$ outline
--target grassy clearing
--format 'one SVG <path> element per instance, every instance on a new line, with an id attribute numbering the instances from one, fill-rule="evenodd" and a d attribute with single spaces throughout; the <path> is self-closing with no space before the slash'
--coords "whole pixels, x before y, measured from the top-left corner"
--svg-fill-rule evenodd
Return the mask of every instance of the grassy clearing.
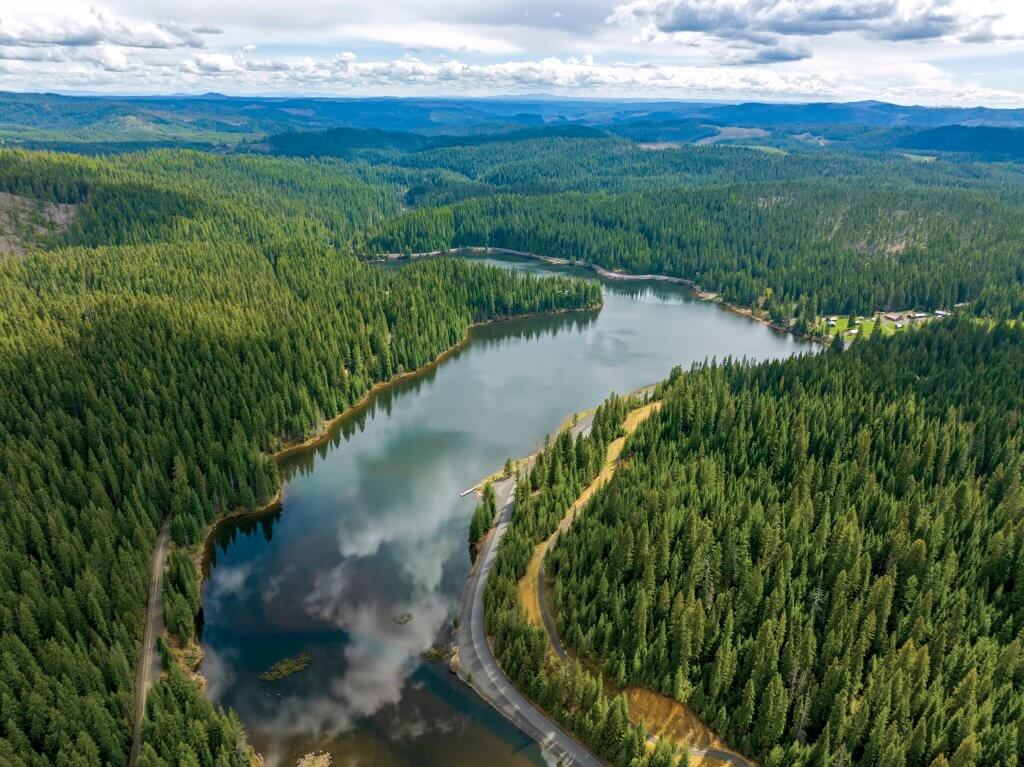
<path id="1" fill-rule="evenodd" d="M 782 156 L 788 156 L 788 151 L 778 147 L 767 145 L 763 145 L 737 144 L 736 146 L 743 148 L 762 152 L 766 154 Z"/>
<path id="2" fill-rule="evenodd" d="M 901 321 L 902 327 L 897 329 L 895 322 L 884 318 L 881 314 L 877 314 L 873 317 L 864 317 L 851 328 L 849 316 L 835 316 L 835 326 L 831 326 L 829 317 L 820 318 L 815 329 L 817 334 L 826 333 L 830 336 L 842 335 L 849 341 L 859 335 L 870 336 L 873 332 L 875 324 L 880 322 L 882 335 L 889 336 L 933 319 L 931 316 L 923 319 Z M 855 328 L 858 333 L 850 333 Z"/>

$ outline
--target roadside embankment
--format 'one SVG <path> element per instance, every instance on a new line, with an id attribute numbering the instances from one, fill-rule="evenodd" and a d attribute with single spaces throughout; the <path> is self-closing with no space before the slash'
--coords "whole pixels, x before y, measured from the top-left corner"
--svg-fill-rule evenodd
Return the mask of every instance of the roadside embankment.
<path id="1" fill-rule="evenodd" d="M 494 526 L 481 541 L 475 564 L 468 579 L 455 636 L 455 656 L 459 659 L 452 669 L 485 700 L 520 730 L 537 741 L 548 756 L 564 767 L 605 767 L 604 763 L 519 691 L 510 681 L 497 663 L 484 628 L 483 596 L 487 578 L 494 564 L 497 551 L 508 527 L 514 503 L 515 477 L 493 482 L 499 505 Z M 588 433 L 592 420 L 592 415 L 578 420 L 572 428 L 575 434 Z M 521 473 L 527 474 L 532 466 L 533 456 L 520 460 Z"/>
<path id="2" fill-rule="evenodd" d="M 595 757 L 541 709 L 518 693 L 523 702 L 510 707 L 510 682 L 497 664 L 483 626 L 483 594 L 488 574 L 508 525 L 513 505 L 514 482 L 510 479 L 501 480 L 501 497 L 507 497 L 496 518 L 496 525 L 484 540 L 467 588 L 457 639 L 461 656 L 458 671 L 481 695 L 528 734 L 536 737 L 536 715 L 543 717 L 550 733 L 558 733 L 562 743 L 570 744 L 564 753 L 570 764 L 586 764 Z M 560 534 L 566 530 L 599 489 L 612 479 L 620 463 L 626 440 L 646 420 L 660 408 L 660 401 L 648 401 L 630 410 L 623 421 L 623 435 L 607 444 L 604 462 L 597 474 L 568 508 L 553 533 L 534 548 L 526 571 L 518 583 L 519 602 L 530 624 L 543 630 L 549 641 L 549 671 L 573 660 L 561 643 L 545 592 L 545 558 Z M 661 737 L 676 746 L 689 749 L 690 763 L 696 767 L 753 767 L 750 761 L 732 751 L 685 705 L 674 699 L 640 688 L 615 690 L 624 693 L 630 704 L 630 718 L 636 723 L 643 723 L 650 734 L 647 747 L 653 749 Z M 588 432 L 593 419 L 592 414 L 574 428 L 574 436 Z M 524 460 L 526 473 L 531 468 L 535 455 Z M 610 680 L 604 680 L 605 690 L 617 689 Z M 534 717 L 524 722 L 524 709 Z M 479 673 L 487 674 L 482 684 L 478 680 Z"/>

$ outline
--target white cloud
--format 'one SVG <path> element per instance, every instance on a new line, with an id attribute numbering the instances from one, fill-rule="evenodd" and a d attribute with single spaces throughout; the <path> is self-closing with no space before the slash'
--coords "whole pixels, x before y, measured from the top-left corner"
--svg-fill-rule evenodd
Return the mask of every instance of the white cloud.
<path id="1" fill-rule="evenodd" d="M 507 55 L 521 52 L 519 47 L 497 36 L 490 36 L 462 29 L 457 26 L 425 21 L 401 24 L 383 23 L 354 23 L 342 25 L 336 29 L 337 34 L 350 39 L 390 43 L 416 49 L 440 49 L 452 51 L 467 51 L 495 55 Z"/>
<path id="2" fill-rule="evenodd" d="M 970 0 L 630 0 L 615 7 L 607 19 L 608 23 L 637 28 L 639 39 L 648 41 L 669 40 L 691 46 L 704 40 L 714 44 L 712 48 L 725 63 L 773 63 L 799 60 L 813 55 L 809 40 L 835 35 L 854 35 L 871 40 L 897 42 L 942 41 L 966 43 L 979 43 L 1018 38 L 1024 33 L 1011 16 L 1012 0 L 997 0 L 981 4 Z"/>
<path id="3" fill-rule="evenodd" d="M 112 15 L 94 7 L 48 17 L 32 15 L 30 10 L 24 14 L 0 16 L 0 45 L 86 46 L 94 46 L 104 44 L 142 48 L 203 47 L 203 39 L 196 33 L 175 22 L 132 21 Z"/>
<path id="4" fill-rule="evenodd" d="M 239 65 L 235 58 L 229 54 L 200 52 L 185 62 L 186 70 L 206 74 L 221 74 L 235 71 Z"/>
<path id="5" fill-rule="evenodd" d="M 561 0 L 557 10 L 539 0 L 446 0 L 396 0 L 387 4 L 343 4 L 314 0 L 295 8 L 276 0 L 179 0 L 173 7 L 155 0 L 107 0 L 105 6 L 85 6 L 73 0 L 9 0 L 15 7 L 0 12 L 0 87 L 21 90 L 79 90 L 145 93 L 214 90 L 244 94 L 418 94 L 483 95 L 538 91 L 605 96 L 782 99 L 914 98 L 929 103 L 1024 104 L 1024 87 L 1011 76 L 1013 56 L 1024 69 L 1024 5 L 1008 0 L 652 0 Z"/>

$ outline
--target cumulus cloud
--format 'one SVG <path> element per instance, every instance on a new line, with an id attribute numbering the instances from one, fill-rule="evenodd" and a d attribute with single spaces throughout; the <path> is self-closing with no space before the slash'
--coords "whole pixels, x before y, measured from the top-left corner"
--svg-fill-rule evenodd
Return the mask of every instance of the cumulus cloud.
<path id="1" fill-rule="evenodd" d="M 104 6 L 76 6 L 76 0 L 11 0 L 15 8 L 0 10 L 0 87 L 24 90 L 163 92 L 218 90 L 242 94 L 270 93 L 340 95 L 376 93 L 487 95 L 535 91 L 682 98 L 900 98 L 909 93 L 930 103 L 954 103 L 963 98 L 1018 105 L 1024 98 L 1014 83 L 1012 55 L 1024 62 L 1024 7 L 1014 0 L 642 0 L 560 0 L 557 7 L 534 0 L 447 0 L 442 6 L 423 0 L 395 0 L 385 8 L 365 4 L 356 12 L 326 0 L 311 0 L 298 10 L 273 0 L 241 1 L 180 0 L 173 7 L 153 0 L 106 0 Z"/>
<path id="2" fill-rule="evenodd" d="M 182 61 L 157 60 L 142 53 L 129 58 L 131 77 L 124 72 L 114 81 L 105 76 L 119 64 L 111 58 L 104 66 L 97 56 L 68 56 L 69 49 L 48 52 L 0 47 L 0 62 L 8 62 L 0 72 L 8 78 L 45 77 L 48 86 L 100 88 L 107 84 L 151 91 L 216 89 L 234 93 L 336 95 L 367 93 L 475 95 L 543 92 L 614 95 L 636 97 L 733 98 L 778 100 L 848 98 L 884 98 L 905 103 L 1024 104 L 1024 93 L 954 81 L 931 66 L 908 64 L 894 71 L 885 61 L 863 63 L 860 81 L 851 78 L 844 67 L 795 68 L 762 65 L 800 58 L 801 51 L 777 47 L 737 49 L 724 67 L 645 62 L 600 62 L 591 56 L 477 63 L 460 58 L 403 56 L 395 59 L 361 60 L 348 51 L 327 57 L 262 57 L 241 49 L 235 53 L 196 52 Z"/>
<path id="3" fill-rule="evenodd" d="M 264 59 L 240 53 L 236 55 L 200 53 L 190 58 L 184 66 L 191 75 L 230 76 L 237 85 L 254 89 L 263 82 L 302 89 L 317 85 L 347 92 L 353 90 L 422 88 L 440 92 L 513 92 L 544 90 L 586 91 L 596 89 L 626 92 L 636 95 L 653 94 L 675 89 L 704 94 L 750 91 L 773 96 L 824 95 L 837 84 L 820 74 L 786 73 L 771 70 L 709 69 L 703 67 L 617 63 L 598 64 L 591 55 L 575 57 L 479 64 L 441 57 L 427 61 L 412 55 L 393 60 L 359 61 L 351 54 L 340 54 L 328 60 L 319 60 L 308 57 Z M 350 548 L 363 540 L 363 536 L 350 536 L 345 543 Z M 378 545 L 379 541 L 365 542 L 370 547 Z"/>
<path id="4" fill-rule="evenodd" d="M 235 71 L 239 66 L 236 58 L 229 54 L 223 53 L 215 53 L 201 52 L 185 62 L 185 68 L 189 71 L 204 74 L 216 75 Z"/>
<path id="5" fill-rule="evenodd" d="M 204 43 L 201 35 L 175 22 L 129 21 L 93 7 L 70 14 L 52 18 L 24 15 L 14 16 L 6 14 L 0 18 L 0 45 L 29 46 L 97 46 L 103 44 L 146 49 L 167 49 L 181 47 L 202 47 Z"/>
<path id="6" fill-rule="evenodd" d="M 637 27 L 639 40 L 668 40 L 692 46 L 696 38 L 720 43 L 723 62 L 740 64 L 786 62 L 811 57 L 812 51 L 807 39 L 847 33 L 874 40 L 896 42 L 936 40 L 955 40 L 966 43 L 991 41 L 998 36 L 1008 39 L 1019 35 L 1020 31 L 999 34 L 993 29 L 1007 16 L 1005 11 L 989 7 L 979 11 L 977 4 L 959 0 L 631 0 L 615 7 L 607 19 L 609 23 Z"/>

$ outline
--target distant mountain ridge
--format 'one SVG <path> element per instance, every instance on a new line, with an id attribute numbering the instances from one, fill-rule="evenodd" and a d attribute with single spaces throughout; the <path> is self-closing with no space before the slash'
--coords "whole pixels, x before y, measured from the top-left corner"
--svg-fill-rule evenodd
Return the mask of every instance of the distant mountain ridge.
<path id="1" fill-rule="evenodd" d="M 705 102 L 569 99 L 547 96 L 491 98 L 409 98 L 243 97 L 218 94 L 130 97 L 77 96 L 0 92 L 0 140 L 6 142 L 115 142 L 119 143 L 185 141 L 224 146 L 273 134 L 353 128 L 430 135 L 461 136 L 558 125 L 585 126 L 649 141 L 659 136 L 684 141 L 707 134 L 706 125 L 766 128 L 797 134 L 809 126 L 832 127 L 837 131 L 854 126 L 875 129 L 923 129 L 954 125 L 1011 128 L 1024 127 L 1024 109 L 1012 109 L 903 106 L 875 101 L 844 103 L 711 103 Z"/>
<path id="2" fill-rule="evenodd" d="M 898 142 L 898 146 L 910 149 L 978 154 L 995 157 L 1024 158 L 1024 129 L 1003 127 L 962 125 L 945 126 L 918 132 L 910 135 Z"/>

